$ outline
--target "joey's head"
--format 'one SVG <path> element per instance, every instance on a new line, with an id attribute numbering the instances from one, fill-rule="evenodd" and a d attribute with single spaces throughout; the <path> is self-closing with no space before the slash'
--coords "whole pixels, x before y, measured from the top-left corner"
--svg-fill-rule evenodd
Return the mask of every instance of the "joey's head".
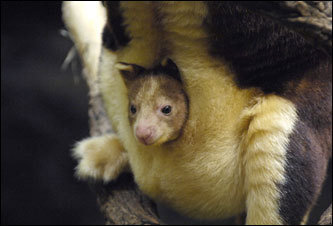
<path id="1" fill-rule="evenodd" d="M 177 139 L 180 135 L 188 115 L 188 100 L 183 88 L 177 67 L 171 60 L 166 60 L 164 64 L 149 70 L 147 70 L 137 65 L 130 64 L 118 63 L 117 66 L 121 73 L 128 89 L 129 103 L 128 111 L 130 124 L 137 141 L 145 145 L 159 145 Z"/>

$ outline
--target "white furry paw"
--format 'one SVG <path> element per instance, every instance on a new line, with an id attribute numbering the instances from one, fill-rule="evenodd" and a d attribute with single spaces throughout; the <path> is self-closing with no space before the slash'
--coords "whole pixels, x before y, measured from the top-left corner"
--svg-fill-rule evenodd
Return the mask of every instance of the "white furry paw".
<path id="1" fill-rule="evenodd" d="M 80 179 L 88 179 L 103 180 L 104 182 L 108 182 L 117 178 L 121 172 L 123 172 L 128 166 L 128 158 L 127 154 L 116 135 L 105 135 L 98 137 L 91 137 L 77 143 L 73 151 L 73 155 L 75 159 L 79 162 L 76 168 L 76 176 Z"/>

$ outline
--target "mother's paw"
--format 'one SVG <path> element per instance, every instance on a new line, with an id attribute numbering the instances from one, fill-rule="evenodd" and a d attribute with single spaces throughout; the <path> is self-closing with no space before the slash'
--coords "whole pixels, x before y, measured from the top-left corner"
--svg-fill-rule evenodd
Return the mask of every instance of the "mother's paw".
<path id="1" fill-rule="evenodd" d="M 113 134 L 111 135 L 106 135 L 98 137 L 91 137 L 77 143 L 73 151 L 73 155 L 76 160 L 78 160 L 78 164 L 75 170 L 76 172 L 76 176 L 80 179 L 88 179 L 103 180 L 104 182 L 108 182 L 117 178 L 121 172 L 123 172 L 128 166 L 128 158 L 127 153 L 124 149 L 117 136 Z"/>

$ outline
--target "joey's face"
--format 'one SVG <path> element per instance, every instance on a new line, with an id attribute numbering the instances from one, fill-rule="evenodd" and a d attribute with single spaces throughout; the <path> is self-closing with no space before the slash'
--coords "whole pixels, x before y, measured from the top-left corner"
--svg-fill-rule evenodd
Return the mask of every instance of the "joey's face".
<path id="1" fill-rule="evenodd" d="M 145 77 L 137 79 L 130 84 L 129 89 L 129 119 L 132 129 L 137 141 L 145 145 L 159 145 L 169 141 L 175 140 L 180 134 L 187 117 L 188 111 L 188 105 L 186 97 L 181 85 L 179 82 L 171 78 L 164 76 L 145 76 Z"/>

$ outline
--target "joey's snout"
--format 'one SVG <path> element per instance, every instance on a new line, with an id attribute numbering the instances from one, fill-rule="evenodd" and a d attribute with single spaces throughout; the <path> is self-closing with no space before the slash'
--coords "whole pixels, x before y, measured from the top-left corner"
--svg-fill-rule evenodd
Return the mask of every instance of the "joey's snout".
<path id="1" fill-rule="evenodd" d="M 146 145 L 149 145 L 153 143 L 154 141 L 155 133 L 156 133 L 154 128 L 152 126 L 148 126 L 140 125 L 142 126 L 138 125 L 136 129 L 136 136 L 138 140 L 142 143 Z"/>

